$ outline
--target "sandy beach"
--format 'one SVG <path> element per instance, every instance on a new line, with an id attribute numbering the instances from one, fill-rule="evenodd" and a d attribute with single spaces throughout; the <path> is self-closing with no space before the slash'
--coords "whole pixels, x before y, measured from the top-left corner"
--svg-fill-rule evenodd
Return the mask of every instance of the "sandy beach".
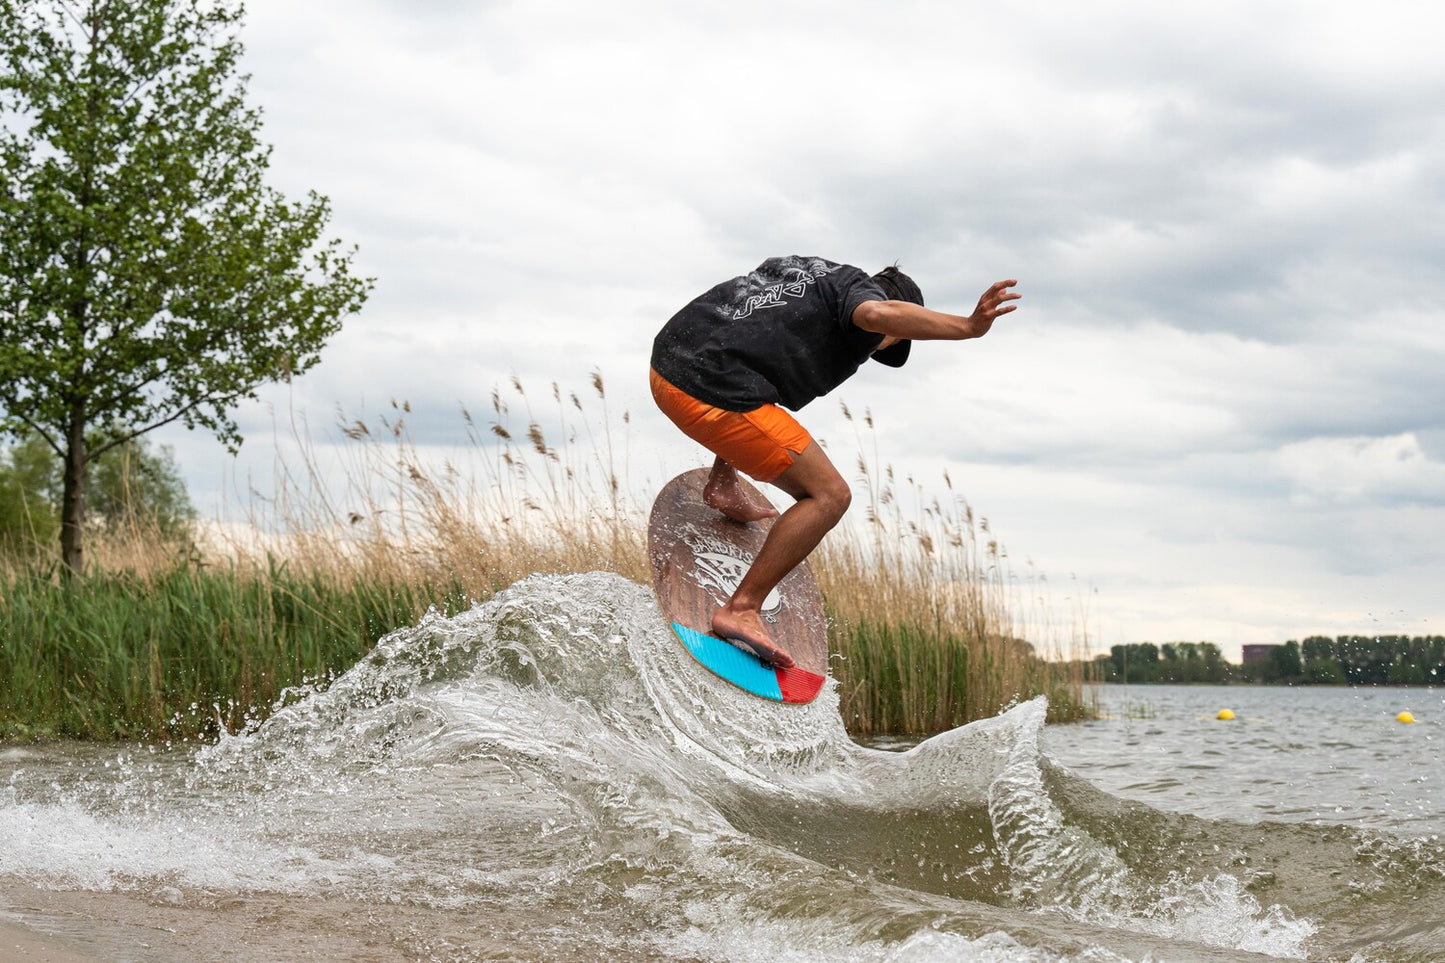
<path id="1" fill-rule="evenodd" d="M 98 963 L 99 958 L 76 950 L 57 939 L 0 917 L 0 963 Z"/>

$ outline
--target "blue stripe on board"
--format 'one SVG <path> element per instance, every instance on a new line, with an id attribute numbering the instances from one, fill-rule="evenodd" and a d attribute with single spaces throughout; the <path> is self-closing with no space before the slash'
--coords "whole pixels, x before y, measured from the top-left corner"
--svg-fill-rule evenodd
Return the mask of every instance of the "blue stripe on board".
<path id="1" fill-rule="evenodd" d="M 776 701 L 782 701 L 783 697 L 774 668 L 764 665 L 757 657 L 713 636 L 703 634 L 673 621 L 672 626 L 679 638 L 697 660 L 715 674 L 753 694 Z"/>

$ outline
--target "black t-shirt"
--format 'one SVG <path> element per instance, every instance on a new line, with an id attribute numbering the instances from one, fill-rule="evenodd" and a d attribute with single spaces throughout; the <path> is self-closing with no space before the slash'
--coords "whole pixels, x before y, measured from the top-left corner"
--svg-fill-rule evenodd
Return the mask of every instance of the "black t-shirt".
<path id="1" fill-rule="evenodd" d="M 780 404 L 795 411 L 850 378 L 884 337 L 857 327 L 851 320 L 854 309 L 864 301 L 889 299 L 884 290 L 860 269 L 814 257 L 789 256 L 768 259 L 750 273 L 722 283 L 695 299 L 670 319 L 654 340 L 651 365 L 663 378 L 699 400 L 725 410 L 748 411 L 766 404 Z"/>

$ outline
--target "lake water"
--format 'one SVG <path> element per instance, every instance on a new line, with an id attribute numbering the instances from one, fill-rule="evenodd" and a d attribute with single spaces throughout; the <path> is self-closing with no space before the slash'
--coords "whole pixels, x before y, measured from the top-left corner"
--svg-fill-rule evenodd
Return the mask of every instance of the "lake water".
<path id="1" fill-rule="evenodd" d="M 1392 688 L 1205 686 L 1106 686 L 1097 688 L 1103 719 L 1078 725 L 1047 727 L 1043 741 L 1047 755 L 1106 792 L 1168 810 L 1217 819 L 1301 822 L 1379 828 L 1407 836 L 1445 835 L 1445 693 L 1438 689 Z M 1402 711 L 1417 719 L 1413 725 L 1395 721 Z M 1216 718 L 1226 708 L 1236 716 L 1231 722 Z"/>
<path id="2" fill-rule="evenodd" d="M 855 745 L 845 734 L 831 689 L 808 707 L 779 706 L 744 696 L 696 667 L 668 633 L 649 591 L 609 574 L 529 579 L 472 611 L 398 632 L 323 692 L 299 692 L 260 728 L 204 747 L 84 746 L 0 747 L 0 914 L 103 961 L 592 959 L 844 961 L 1445 960 L 1445 863 L 1441 692 L 1110 686 L 1100 690 L 1102 721 L 1045 727 L 1039 700 L 897 752 Z M 1405 708 L 1420 722 L 1392 721 Z"/>

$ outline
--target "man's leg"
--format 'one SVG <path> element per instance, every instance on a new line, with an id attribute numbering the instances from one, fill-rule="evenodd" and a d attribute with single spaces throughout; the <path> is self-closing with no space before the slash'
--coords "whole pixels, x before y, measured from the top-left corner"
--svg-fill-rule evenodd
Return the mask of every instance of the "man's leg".
<path id="1" fill-rule="evenodd" d="M 773 483 L 798 500 L 774 522 L 761 549 L 730 600 L 713 615 L 712 630 L 719 637 L 742 641 L 763 658 L 785 668 L 794 665 L 791 656 L 772 639 L 761 617 L 761 605 L 768 595 L 790 571 L 806 558 L 843 516 L 851 500 L 850 488 L 817 443 L 813 441 Z"/>
<path id="2" fill-rule="evenodd" d="M 731 520 L 746 523 L 778 516 L 778 512 L 769 504 L 758 505 L 740 484 L 736 470 L 721 457 L 717 457 L 709 477 L 703 489 L 703 498 L 705 503 L 721 512 Z"/>

